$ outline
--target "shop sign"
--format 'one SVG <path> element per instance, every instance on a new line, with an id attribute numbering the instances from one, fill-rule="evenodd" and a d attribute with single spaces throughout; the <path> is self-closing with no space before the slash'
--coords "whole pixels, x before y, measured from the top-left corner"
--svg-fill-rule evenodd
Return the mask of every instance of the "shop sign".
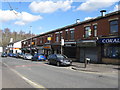
<path id="1" fill-rule="evenodd" d="M 68 46 L 69 47 L 73 45 L 69 44 L 65 44 L 65 46 Z"/>
<path id="2" fill-rule="evenodd" d="M 96 46 L 96 42 L 87 42 L 85 43 L 81 43 L 77 44 L 77 46 L 82 47 L 95 47 Z"/>
<path id="3" fill-rule="evenodd" d="M 19 50 L 21 48 L 12 48 L 15 49 Z"/>
<path id="4" fill-rule="evenodd" d="M 51 49 L 51 47 L 49 46 L 45 46 L 42 48 L 47 49 Z"/>
<path id="5" fill-rule="evenodd" d="M 85 41 L 81 41 L 77 43 L 77 46 L 82 47 L 96 47 L 96 40 L 83 40 Z"/>
<path id="6" fill-rule="evenodd" d="M 64 46 L 64 39 L 61 39 L 61 45 Z"/>
<path id="7" fill-rule="evenodd" d="M 101 44 L 102 43 L 120 43 L 120 38 L 104 38 L 99 40 Z"/>
<path id="8" fill-rule="evenodd" d="M 36 43 L 32 42 L 32 46 L 33 45 Z"/>
<path id="9" fill-rule="evenodd" d="M 49 37 L 47 39 L 48 41 L 52 41 L 50 40 L 53 38 Z"/>

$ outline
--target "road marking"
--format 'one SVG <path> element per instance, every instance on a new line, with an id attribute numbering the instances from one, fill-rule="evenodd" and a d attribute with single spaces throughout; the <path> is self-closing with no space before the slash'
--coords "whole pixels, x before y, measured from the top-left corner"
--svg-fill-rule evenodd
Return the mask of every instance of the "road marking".
<path id="1" fill-rule="evenodd" d="M 5 63 L 2 63 L 5 65 L 12 71 L 22 78 L 23 79 L 28 83 L 34 87 L 35 88 L 42 88 L 44 90 L 48 90 L 48 89 L 41 85 L 35 82 L 34 82 L 31 80 L 27 78 L 15 70 L 11 68 Z"/>

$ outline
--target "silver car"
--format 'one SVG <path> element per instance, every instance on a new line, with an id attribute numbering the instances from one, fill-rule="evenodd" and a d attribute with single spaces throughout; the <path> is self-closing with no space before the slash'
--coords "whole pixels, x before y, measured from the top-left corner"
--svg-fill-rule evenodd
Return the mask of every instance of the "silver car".
<path id="1" fill-rule="evenodd" d="M 25 53 L 23 57 L 23 59 L 30 60 L 31 60 L 33 56 L 31 54 L 27 53 Z"/>

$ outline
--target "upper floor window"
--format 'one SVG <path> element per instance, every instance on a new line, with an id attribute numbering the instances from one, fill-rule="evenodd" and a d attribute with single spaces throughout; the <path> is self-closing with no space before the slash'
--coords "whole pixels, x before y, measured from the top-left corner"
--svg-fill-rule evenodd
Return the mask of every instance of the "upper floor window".
<path id="1" fill-rule="evenodd" d="M 65 40 L 68 40 L 68 30 L 69 29 L 65 30 Z"/>
<path id="2" fill-rule="evenodd" d="M 43 43 L 43 38 L 40 38 L 40 43 Z"/>
<path id="3" fill-rule="evenodd" d="M 85 29 L 85 38 L 87 38 L 91 36 L 91 30 L 90 26 L 86 26 Z"/>
<path id="4" fill-rule="evenodd" d="M 94 37 L 98 36 L 97 35 L 97 25 L 94 25 L 93 27 L 94 33 Z"/>
<path id="5" fill-rule="evenodd" d="M 57 32 L 56 37 L 56 42 L 60 41 L 59 40 L 59 34 Z"/>
<path id="6" fill-rule="evenodd" d="M 70 39 L 73 40 L 74 40 L 74 28 L 70 29 Z"/>
<path id="7" fill-rule="evenodd" d="M 63 38 L 62 35 L 62 30 L 59 34 L 60 38 L 60 42 L 62 38 Z"/>
<path id="8" fill-rule="evenodd" d="M 116 20 L 112 21 L 110 21 L 110 33 L 113 34 L 118 32 L 118 21 Z"/>

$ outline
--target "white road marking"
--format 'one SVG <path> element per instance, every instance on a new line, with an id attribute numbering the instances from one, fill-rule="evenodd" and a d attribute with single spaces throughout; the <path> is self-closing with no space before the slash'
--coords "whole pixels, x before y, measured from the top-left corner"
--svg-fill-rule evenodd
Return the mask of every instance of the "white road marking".
<path id="1" fill-rule="evenodd" d="M 27 78 L 15 70 L 11 68 L 5 63 L 2 63 L 5 65 L 12 71 L 15 73 L 27 82 L 35 88 L 42 88 L 44 90 L 48 90 L 48 89 L 41 85 L 35 82 L 34 82 L 31 80 Z"/>

